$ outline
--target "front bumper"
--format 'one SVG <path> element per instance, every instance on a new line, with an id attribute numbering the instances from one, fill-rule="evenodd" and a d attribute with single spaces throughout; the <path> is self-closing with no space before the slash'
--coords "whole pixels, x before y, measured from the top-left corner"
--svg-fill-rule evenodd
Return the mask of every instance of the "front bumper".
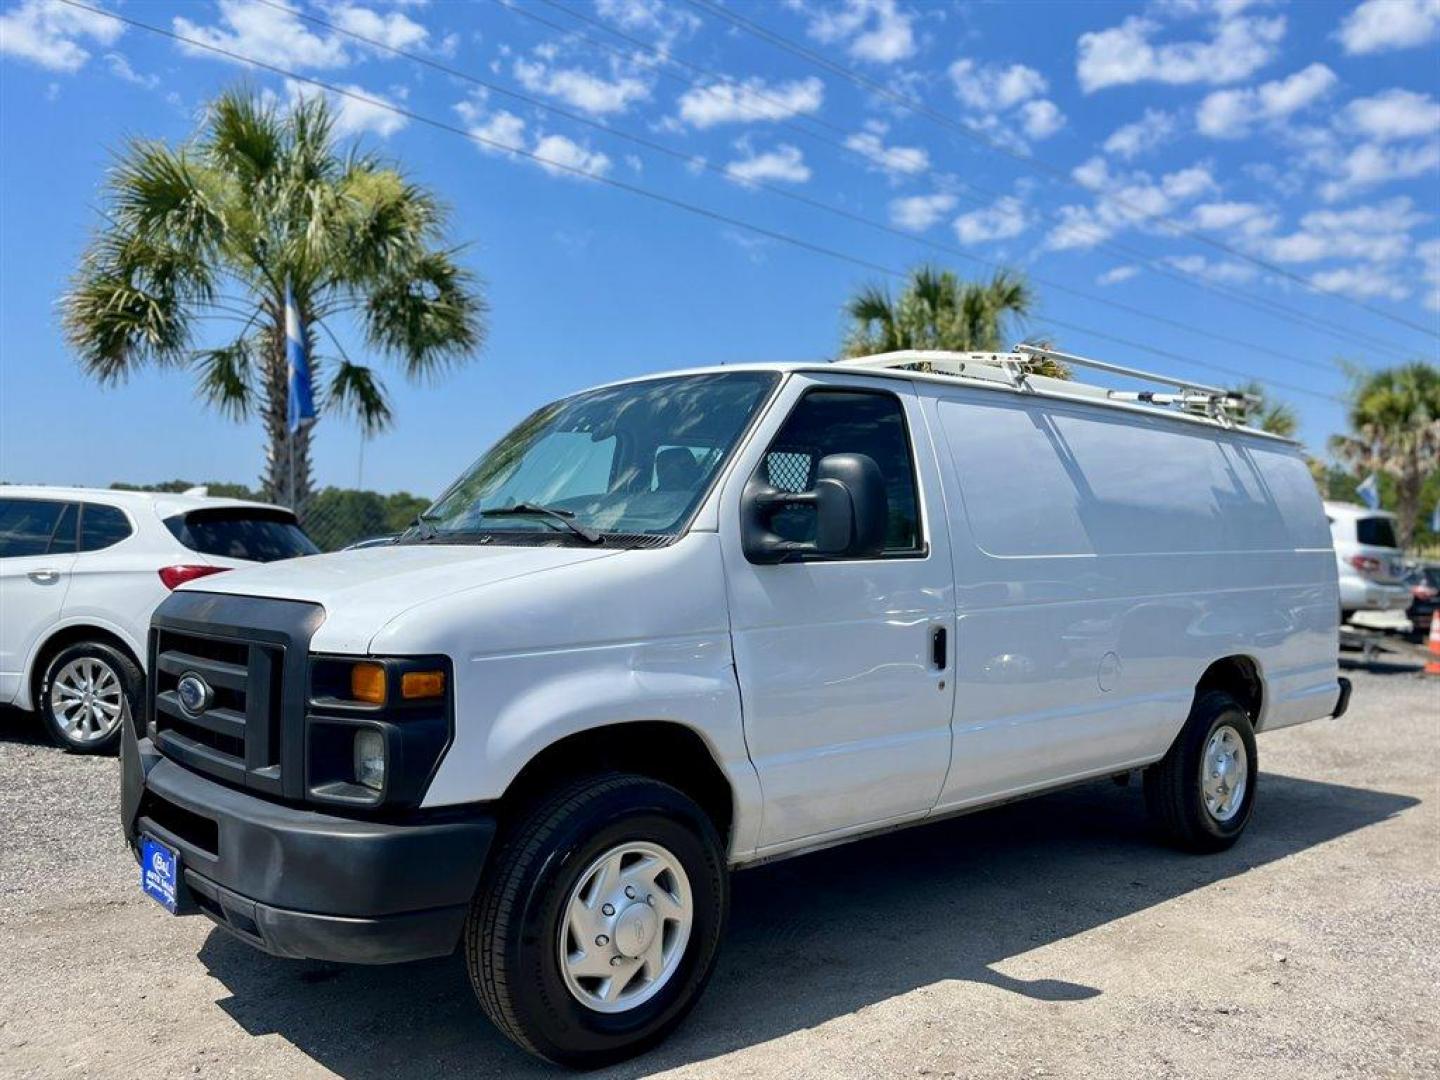
<path id="1" fill-rule="evenodd" d="M 159 755 L 148 739 L 139 740 L 127 724 L 122 744 L 122 822 L 127 840 L 136 849 L 140 834 L 148 834 L 179 851 L 182 869 L 181 914 L 202 913 L 251 945 L 280 956 L 358 963 L 387 963 L 447 955 L 456 947 L 495 832 L 495 819 L 482 813 L 465 813 L 398 824 L 336 816 L 277 803 L 211 781 Z"/>

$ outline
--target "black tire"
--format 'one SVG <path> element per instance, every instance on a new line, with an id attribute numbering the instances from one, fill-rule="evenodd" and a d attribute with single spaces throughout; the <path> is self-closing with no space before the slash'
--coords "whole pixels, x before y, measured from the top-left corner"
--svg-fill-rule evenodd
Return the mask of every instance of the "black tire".
<path id="1" fill-rule="evenodd" d="M 50 659 L 40 683 L 36 706 L 47 734 L 55 744 L 75 754 L 108 755 L 118 753 L 123 725 L 131 722 L 140 709 L 144 682 L 143 674 L 136 663 L 122 650 L 101 641 L 82 641 L 67 646 Z M 122 707 L 120 717 L 109 732 L 98 738 L 80 739 L 71 734 L 52 706 L 51 691 L 56 678 L 76 661 L 91 663 L 113 676 L 118 683 Z"/>
<path id="2" fill-rule="evenodd" d="M 1146 770 L 1144 781 L 1145 798 L 1151 821 L 1162 838 L 1180 849 L 1200 853 L 1220 852 L 1234 844 L 1244 830 L 1253 812 L 1258 778 L 1258 756 L 1251 718 L 1232 696 L 1222 691 L 1207 691 L 1196 700 L 1186 724 L 1163 759 Z M 1245 753 L 1246 781 L 1239 805 L 1227 819 L 1219 817 L 1208 808 L 1202 784 L 1202 771 L 1207 747 L 1218 730 L 1228 726 L 1236 733 Z"/>
<path id="3" fill-rule="evenodd" d="M 465 951 L 471 983 L 486 1014 L 505 1035 L 533 1054 L 570 1067 L 593 1068 L 630 1057 L 661 1041 L 692 1009 L 712 973 L 728 909 L 728 878 L 723 844 L 707 814 L 692 800 L 674 787 L 639 776 L 611 773 L 574 781 L 535 804 L 503 839 L 474 900 L 466 926 Z M 560 954 L 559 923 L 585 869 L 606 852 L 629 841 L 660 845 L 679 860 L 690 883 L 694 909 L 689 939 L 672 974 L 653 997 L 624 1012 L 600 1012 L 587 1007 L 567 988 Z"/>

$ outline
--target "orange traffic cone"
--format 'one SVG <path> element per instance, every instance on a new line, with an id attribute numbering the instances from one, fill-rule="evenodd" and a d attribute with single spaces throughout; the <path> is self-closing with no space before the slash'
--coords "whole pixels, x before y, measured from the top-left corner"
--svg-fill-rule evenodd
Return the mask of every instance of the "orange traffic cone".
<path id="1" fill-rule="evenodd" d="M 1431 615 L 1430 630 L 1428 638 L 1428 648 L 1430 655 L 1424 669 L 1426 674 L 1434 676 L 1440 676 L 1440 610 Z"/>

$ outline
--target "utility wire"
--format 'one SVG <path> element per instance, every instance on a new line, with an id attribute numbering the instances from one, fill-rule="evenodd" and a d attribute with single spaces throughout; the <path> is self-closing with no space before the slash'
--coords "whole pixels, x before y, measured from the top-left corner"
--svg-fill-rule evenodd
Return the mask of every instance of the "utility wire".
<path id="1" fill-rule="evenodd" d="M 1099 227 L 1081 225 L 1082 230 L 1097 238 L 1096 246 L 1128 259 L 1136 259 L 1155 273 L 1311 331 L 1324 332 L 1373 352 L 1387 353 L 1392 359 L 1407 360 L 1415 353 L 1413 347 L 1358 332 L 1348 327 L 1287 306 L 1267 297 L 1255 296 L 1211 282 L 1195 274 L 1189 274 L 1131 245 L 1106 237 Z M 694 80 L 661 68 L 656 73 L 688 87 L 704 88 L 702 79 L 742 87 L 734 78 L 669 53 L 554 0 L 538 0 L 573 19 L 599 29 L 666 64 L 681 67 L 697 73 Z M 873 168 L 875 160 L 842 141 L 786 118 L 772 120 L 756 106 L 740 98 L 735 104 L 760 119 L 769 120 Z M 515 14 L 627 61 L 635 59 L 626 50 L 549 19 L 511 0 L 492 0 Z M 987 199 L 1002 199 L 1005 193 L 956 177 L 966 199 L 983 206 Z M 755 99 L 786 110 L 790 106 L 759 88 L 744 86 L 746 93 Z M 843 136 L 850 133 L 845 128 L 818 116 L 805 117 L 805 121 Z M 1058 213 L 1037 207 L 1037 211 L 1051 222 L 1073 228 L 1075 224 L 1063 221 Z"/>
<path id="2" fill-rule="evenodd" d="M 733 182 L 737 182 L 727 167 L 709 161 L 701 156 L 683 151 L 508 88 L 424 55 L 416 54 L 347 29 L 320 17 L 293 10 L 276 0 L 254 1 L 293 14 L 309 23 L 456 78 L 517 101 L 679 161 L 690 168 L 710 172 Z M 1336 369 L 1306 356 L 1273 348 L 1166 317 L 1123 302 L 1031 274 L 1031 279 L 1044 287 L 1188 333 L 1192 333 L 1230 346 L 1260 352 L 1329 374 Z M 899 238 L 984 266 L 997 273 L 1005 268 L 1000 264 L 972 253 L 956 245 L 942 243 L 772 183 L 746 180 L 745 185 Z"/>
<path id="3" fill-rule="evenodd" d="M 531 161 L 549 170 L 564 172 L 719 223 L 885 275 L 903 279 L 906 272 L 765 227 L 631 183 L 561 162 L 485 136 L 384 100 L 276 65 L 169 29 L 76 0 L 58 0 L 66 6 L 96 14 L 130 26 L 318 88 L 335 95 L 390 112 L 429 127 L 455 135 L 482 146 Z M 1104 338 L 1181 363 L 1242 378 L 1254 378 L 1253 373 L 1224 366 L 1117 337 L 1079 325 L 1048 319 L 1054 325 Z M 1266 378 L 1258 380 L 1281 389 L 1343 404 L 1343 399 L 1301 386 Z"/>
<path id="4" fill-rule="evenodd" d="M 756 37 L 841 77 L 936 123 L 953 130 L 970 140 L 1074 187 L 1089 191 L 1065 171 L 1031 154 L 1018 152 L 930 107 L 921 100 L 870 79 L 749 19 L 708 0 L 684 0 L 693 8 L 724 20 Z M 1433 337 L 1440 337 L 1440 332 L 1333 289 L 1323 287 L 1270 261 L 1254 255 L 1201 231 L 1130 204 L 1126 207 L 1135 212 L 1137 219 L 1162 224 L 1181 234 L 1294 282 L 1311 291 L 1336 298 L 1385 319 Z"/>

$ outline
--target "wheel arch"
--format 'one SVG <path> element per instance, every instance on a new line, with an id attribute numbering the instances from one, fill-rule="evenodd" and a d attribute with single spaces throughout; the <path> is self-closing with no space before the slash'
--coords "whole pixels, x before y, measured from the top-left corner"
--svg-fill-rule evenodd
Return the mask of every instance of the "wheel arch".
<path id="1" fill-rule="evenodd" d="M 1230 694 L 1247 712 L 1256 731 L 1260 730 L 1266 704 L 1265 683 L 1260 663 L 1253 657 L 1245 654 L 1234 654 L 1217 659 L 1207 667 L 1196 684 L 1195 701 L 1209 691 L 1220 690 Z"/>
<path id="2" fill-rule="evenodd" d="M 134 663 L 143 673 L 145 669 L 143 650 L 118 628 L 105 626 L 91 621 L 60 625 L 38 644 L 32 654 L 21 690 L 22 699 L 15 703 L 19 708 L 32 709 L 38 708 L 41 685 L 45 672 L 51 661 L 60 651 L 74 644 L 85 641 L 96 641 L 117 649 Z"/>
<path id="3" fill-rule="evenodd" d="M 696 801 L 710 817 L 727 848 L 735 825 L 736 791 L 708 742 L 693 728 L 674 720 L 638 720 L 601 725 L 565 735 L 532 755 L 507 786 L 499 802 L 507 810 L 525 806 L 553 788 L 586 773 L 612 771 L 642 775 L 672 785 Z M 502 820 L 510 815 L 502 811 Z"/>

